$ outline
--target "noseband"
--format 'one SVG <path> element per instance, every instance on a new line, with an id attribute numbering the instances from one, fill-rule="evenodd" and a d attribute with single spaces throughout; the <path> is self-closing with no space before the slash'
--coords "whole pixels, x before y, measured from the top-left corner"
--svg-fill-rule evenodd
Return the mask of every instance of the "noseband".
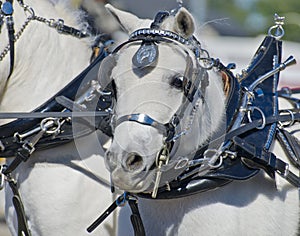
<path id="1" fill-rule="evenodd" d="M 171 142 L 176 140 L 181 136 L 186 133 L 188 128 L 177 133 L 174 132 L 180 121 L 182 119 L 188 105 L 190 104 L 194 106 L 199 102 L 199 99 L 204 100 L 205 90 L 208 85 L 208 79 L 207 70 L 212 68 L 211 64 L 205 68 L 201 67 L 199 63 L 197 63 L 196 68 L 193 68 L 193 63 L 191 58 L 186 49 L 187 59 L 187 63 L 184 75 L 183 84 L 184 84 L 183 91 L 185 98 L 182 105 L 172 117 L 169 122 L 164 124 L 154 119 L 146 114 L 130 114 L 119 117 L 112 122 L 112 125 L 114 129 L 124 122 L 136 122 L 140 124 L 150 126 L 156 129 L 165 136 L 166 142 Z M 116 54 L 121 48 L 130 43 L 138 41 L 142 41 L 142 44 L 139 50 L 143 52 L 143 45 L 144 41 L 148 44 L 154 44 L 157 42 L 165 42 L 179 44 L 192 50 L 197 61 L 200 60 L 212 63 L 212 59 L 208 57 L 200 58 L 200 56 L 204 50 L 201 50 L 200 43 L 194 39 L 196 38 L 186 39 L 175 33 L 170 31 L 165 30 L 149 29 L 141 29 L 136 31 L 131 34 L 129 40 L 116 48 L 112 54 Z M 153 54 L 158 54 L 154 52 L 149 52 L 149 57 Z M 153 51 L 158 49 L 150 49 Z M 204 55 L 207 55 L 206 50 Z M 105 85 L 102 86 L 105 90 Z"/>

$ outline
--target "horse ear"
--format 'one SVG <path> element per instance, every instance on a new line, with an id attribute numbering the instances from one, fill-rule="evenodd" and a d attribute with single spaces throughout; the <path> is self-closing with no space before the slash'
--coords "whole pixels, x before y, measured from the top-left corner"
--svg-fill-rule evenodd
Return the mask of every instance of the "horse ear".
<path id="1" fill-rule="evenodd" d="M 195 29 L 195 25 L 194 20 L 191 14 L 183 7 L 181 7 L 175 16 L 174 29 L 177 33 L 187 38 L 191 36 L 194 33 Z"/>
<path id="2" fill-rule="evenodd" d="M 116 8 L 109 4 L 106 4 L 105 6 L 106 8 L 114 17 L 119 23 L 125 31 L 129 34 L 133 32 L 138 29 L 143 28 L 149 28 L 151 24 L 151 20 L 147 19 L 141 19 L 134 15 L 128 12 L 123 11 Z"/>

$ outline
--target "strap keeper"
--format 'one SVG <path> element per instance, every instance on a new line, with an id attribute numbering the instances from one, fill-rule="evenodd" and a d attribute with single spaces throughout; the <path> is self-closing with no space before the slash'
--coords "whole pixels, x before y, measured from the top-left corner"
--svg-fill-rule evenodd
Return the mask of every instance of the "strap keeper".
<path id="1" fill-rule="evenodd" d="M 17 154 L 17 158 L 21 159 L 24 162 L 26 162 L 33 152 L 34 152 L 35 148 L 30 144 L 32 143 L 24 143 L 22 146 L 22 148 L 18 149 Z"/>

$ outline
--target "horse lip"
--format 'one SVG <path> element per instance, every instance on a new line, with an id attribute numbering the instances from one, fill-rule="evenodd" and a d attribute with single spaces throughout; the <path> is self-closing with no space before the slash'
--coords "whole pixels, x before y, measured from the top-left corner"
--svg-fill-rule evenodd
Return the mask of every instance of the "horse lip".
<path id="1" fill-rule="evenodd" d="M 148 189 L 152 182 L 153 181 L 149 180 L 150 183 L 145 185 L 145 184 L 142 184 L 142 186 L 139 186 L 142 182 L 145 183 L 148 178 L 153 178 L 153 171 L 150 171 L 146 172 L 142 175 L 140 174 L 144 172 L 143 171 L 137 174 L 132 174 L 131 172 L 127 172 L 126 175 L 130 174 L 130 180 L 124 181 L 124 178 L 118 179 L 122 181 L 117 181 L 113 178 L 114 174 L 113 172 L 118 171 L 115 169 L 112 173 L 112 179 L 115 185 L 121 189 L 125 191 L 136 192 L 136 193 L 143 192 Z M 115 173 L 115 174 L 117 177 L 119 173 Z"/>

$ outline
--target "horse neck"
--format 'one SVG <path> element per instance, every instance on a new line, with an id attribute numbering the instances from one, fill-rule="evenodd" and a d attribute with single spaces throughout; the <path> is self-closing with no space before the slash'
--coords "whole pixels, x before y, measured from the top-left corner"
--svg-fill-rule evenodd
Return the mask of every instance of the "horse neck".
<path id="1" fill-rule="evenodd" d="M 205 94 L 204 103 L 198 108 L 193 121 L 189 130 L 187 134 L 182 136 L 180 144 L 179 149 L 178 155 L 185 155 L 189 153 L 193 152 L 197 150 L 202 146 L 209 140 L 215 136 L 226 130 L 225 109 L 225 96 L 223 90 L 223 83 L 221 77 L 218 72 L 213 71 L 209 71 L 209 84 L 206 90 Z M 186 117 L 183 121 L 183 126 L 190 122 L 190 117 Z"/>
<path id="2" fill-rule="evenodd" d="M 29 24 L 18 41 L 15 44 L 15 62 L 13 72 L 8 82 L 6 80 L 8 73 L 10 60 L 8 54 L 5 58 L 4 61 L 0 62 L 0 77 L 1 79 L 0 86 L 2 97 L 0 107 L 1 111 L 30 111 L 40 105 L 62 88 L 88 65 L 90 53 L 88 40 L 84 40 L 58 33 L 55 29 L 49 27 L 44 23 L 33 20 Z M 77 14 L 66 8 L 66 1 L 58 1 L 54 4 L 49 1 L 33 0 L 25 2 L 34 9 L 36 15 L 44 17 L 48 19 L 64 19 L 65 24 L 78 28 L 78 14 Z M 17 32 L 26 19 L 23 9 L 15 2 L 14 7 L 14 11 L 15 31 Z M 3 29 L 0 38 L 1 42 L 7 42 L 7 36 L 6 29 Z"/>

